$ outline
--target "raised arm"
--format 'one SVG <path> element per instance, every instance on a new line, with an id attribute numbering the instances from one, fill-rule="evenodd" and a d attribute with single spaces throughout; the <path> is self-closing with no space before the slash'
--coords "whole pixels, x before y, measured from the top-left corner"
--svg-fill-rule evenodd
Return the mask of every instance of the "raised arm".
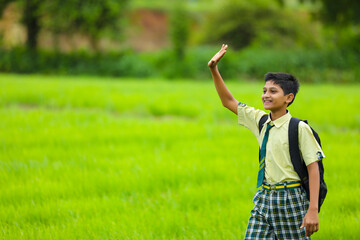
<path id="1" fill-rule="evenodd" d="M 228 47 L 228 46 L 223 44 L 222 47 L 219 52 L 215 54 L 213 58 L 209 61 L 208 65 L 210 69 L 215 86 L 222 103 L 222 105 L 230 110 L 236 114 L 237 114 L 237 109 L 238 101 L 233 97 L 231 93 L 227 88 L 218 70 L 217 65 L 217 64 L 224 55 L 225 54 Z"/>

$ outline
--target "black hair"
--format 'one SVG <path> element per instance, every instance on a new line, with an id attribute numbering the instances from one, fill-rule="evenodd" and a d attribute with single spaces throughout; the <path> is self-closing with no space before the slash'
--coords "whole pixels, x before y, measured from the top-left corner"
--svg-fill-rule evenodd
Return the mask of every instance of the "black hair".
<path id="1" fill-rule="evenodd" d="M 291 105 L 295 98 L 295 97 L 299 90 L 299 85 L 300 87 L 299 81 L 292 75 L 288 73 L 276 72 L 270 72 L 265 74 L 265 82 L 270 81 L 272 81 L 283 89 L 285 95 L 290 94 L 288 93 L 293 93 L 294 97 L 294 99 L 287 105 L 289 106 Z"/>

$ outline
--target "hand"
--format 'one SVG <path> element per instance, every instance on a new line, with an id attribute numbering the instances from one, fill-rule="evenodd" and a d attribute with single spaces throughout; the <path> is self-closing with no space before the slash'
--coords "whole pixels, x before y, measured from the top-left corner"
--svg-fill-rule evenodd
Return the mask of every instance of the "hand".
<path id="1" fill-rule="evenodd" d="M 217 65 L 217 64 L 224 55 L 225 54 L 228 47 L 228 45 L 224 44 L 223 44 L 219 52 L 215 54 L 213 58 L 208 62 L 208 66 L 211 68 L 215 68 Z"/>
<path id="2" fill-rule="evenodd" d="M 300 227 L 301 229 L 305 227 L 306 231 L 306 237 L 310 237 L 313 233 L 318 231 L 319 229 L 319 224 L 318 211 L 309 209 L 304 218 L 301 227 Z"/>

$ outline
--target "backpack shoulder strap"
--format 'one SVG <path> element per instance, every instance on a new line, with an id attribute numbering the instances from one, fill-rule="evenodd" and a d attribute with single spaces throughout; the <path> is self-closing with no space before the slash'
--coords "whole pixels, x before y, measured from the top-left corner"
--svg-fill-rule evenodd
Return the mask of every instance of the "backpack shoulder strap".
<path id="1" fill-rule="evenodd" d="M 320 138 L 317 132 L 309 125 L 310 128 L 314 137 L 322 149 L 321 142 Z M 323 177 L 324 169 L 323 164 L 321 158 L 318 162 L 319 166 L 320 176 L 321 181 L 323 181 Z M 305 119 L 304 122 L 308 124 L 308 123 Z"/>
<path id="2" fill-rule="evenodd" d="M 312 132 L 314 137 L 319 144 L 322 149 L 321 142 L 320 138 L 318 134 L 314 129 L 313 131 L 313 129 L 310 125 L 310 128 Z M 308 122 L 306 121 L 305 121 L 306 123 Z"/>
<path id="3" fill-rule="evenodd" d="M 267 120 L 269 115 L 268 114 L 264 114 L 266 115 L 263 115 L 259 121 L 259 134 L 260 134 L 264 124 Z"/>
<path id="4" fill-rule="evenodd" d="M 306 179 L 308 177 L 307 170 L 305 163 L 302 161 L 299 146 L 299 138 L 298 140 L 299 132 L 299 123 L 301 120 L 297 118 L 292 117 L 289 124 L 288 134 L 289 142 L 289 148 L 290 156 L 294 169 L 297 173 L 302 181 Z"/>

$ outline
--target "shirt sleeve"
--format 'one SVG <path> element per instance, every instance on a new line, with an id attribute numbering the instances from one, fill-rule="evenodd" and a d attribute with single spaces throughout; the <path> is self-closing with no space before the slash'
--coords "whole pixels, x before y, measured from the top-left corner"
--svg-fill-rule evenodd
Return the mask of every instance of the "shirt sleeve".
<path id="1" fill-rule="evenodd" d="M 307 166 L 312 163 L 320 160 L 324 158 L 325 156 L 320 146 L 313 135 L 311 128 L 305 123 L 301 121 L 300 120 L 299 127 L 299 148 L 301 152 L 303 158 L 306 165 Z"/>
<path id="2" fill-rule="evenodd" d="M 258 124 L 262 116 L 266 114 L 267 113 L 261 110 L 257 109 L 253 107 L 247 106 L 246 104 L 242 103 L 239 102 L 238 107 L 238 123 L 243 126 L 244 126 L 250 130 L 256 137 L 259 137 L 259 128 Z"/>

